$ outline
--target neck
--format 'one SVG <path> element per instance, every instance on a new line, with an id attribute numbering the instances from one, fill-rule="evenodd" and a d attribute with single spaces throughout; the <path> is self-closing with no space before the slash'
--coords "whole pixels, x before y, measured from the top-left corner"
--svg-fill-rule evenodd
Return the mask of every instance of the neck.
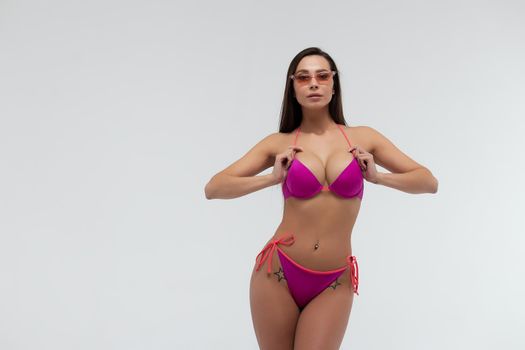
<path id="1" fill-rule="evenodd" d="M 300 123 L 301 132 L 312 133 L 320 134 L 326 131 L 338 127 L 334 121 L 331 117 L 327 109 L 323 109 L 322 111 L 317 110 L 311 111 L 313 110 L 307 111 L 303 109 L 303 115 L 301 125 Z"/>

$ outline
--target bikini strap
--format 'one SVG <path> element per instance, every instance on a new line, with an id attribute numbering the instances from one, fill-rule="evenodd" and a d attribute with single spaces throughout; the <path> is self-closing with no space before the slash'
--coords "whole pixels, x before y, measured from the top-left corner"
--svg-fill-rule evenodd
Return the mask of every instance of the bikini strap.
<path id="1" fill-rule="evenodd" d="M 339 128 L 343 134 L 343 135 L 347 141 L 350 147 L 352 147 L 352 145 L 346 134 L 342 128 L 340 124 L 337 124 Z"/>
<path id="2" fill-rule="evenodd" d="M 358 291 L 359 279 L 359 274 L 358 269 L 357 258 L 354 256 L 348 256 L 347 259 L 347 263 L 350 268 L 350 280 L 352 284 L 354 291 L 355 294 L 359 295 Z"/>
<path id="3" fill-rule="evenodd" d="M 278 244 L 286 245 L 288 246 L 292 245 L 295 241 L 295 237 L 293 233 L 290 233 L 289 235 L 281 237 L 281 238 L 273 240 L 266 245 L 261 252 L 257 255 L 256 260 L 257 264 L 256 271 L 257 271 L 261 268 L 265 261 L 269 259 L 267 263 L 267 273 L 270 274 L 271 272 L 271 267 L 273 254 Z"/>
<path id="4" fill-rule="evenodd" d="M 300 127 L 297 128 L 296 136 L 294 140 L 294 144 L 293 145 L 295 146 L 297 141 L 298 135 L 299 137 Z"/>

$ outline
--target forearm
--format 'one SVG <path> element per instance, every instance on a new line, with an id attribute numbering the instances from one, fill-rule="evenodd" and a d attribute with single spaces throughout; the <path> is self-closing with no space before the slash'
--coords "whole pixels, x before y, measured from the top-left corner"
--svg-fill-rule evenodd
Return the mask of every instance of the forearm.
<path id="1" fill-rule="evenodd" d="M 417 194 L 418 193 L 437 193 L 438 184 L 437 180 L 428 169 L 423 167 L 404 173 L 382 173 L 378 172 L 377 182 L 375 183 L 400 190 L 409 193 Z"/>
<path id="2" fill-rule="evenodd" d="M 211 179 L 205 187 L 205 194 L 207 199 L 230 199 L 240 197 L 264 188 L 277 184 L 275 177 L 271 174 L 243 177 L 233 176 L 225 174 L 222 174 Z"/>

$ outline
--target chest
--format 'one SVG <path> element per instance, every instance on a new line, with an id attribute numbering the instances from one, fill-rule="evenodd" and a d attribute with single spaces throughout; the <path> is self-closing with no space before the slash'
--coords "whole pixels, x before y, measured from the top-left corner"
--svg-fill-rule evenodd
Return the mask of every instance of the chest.
<path id="1" fill-rule="evenodd" d="M 366 146 L 362 144 L 363 138 L 351 133 L 351 137 L 343 138 L 339 135 L 333 135 L 333 137 L 321 137 L 314 135 L 306 135 L 295 144 L 304 150 L 296 152 L 292 163 L 293 171 L 298 170 L 303 173 L 311 173 L 319 183 L 326 186 L 336 181 L 345 172 L 348 176 L 348 172 L 355 173 L 360 176 L 360 168 L 357 159 L 354 159 L 353 153 L 350 152 L 351 146 L 358 145 L 366 150 Z"/>

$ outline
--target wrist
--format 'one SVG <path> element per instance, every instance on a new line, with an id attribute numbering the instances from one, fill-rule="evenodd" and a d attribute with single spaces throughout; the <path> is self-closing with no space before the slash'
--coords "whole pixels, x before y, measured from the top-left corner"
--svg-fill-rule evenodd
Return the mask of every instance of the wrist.
<path id="1" fill-rule="evenodd" d="M 376 178 L 374 182 L 374 184 L 377 184 L 382 185 L 383 183 L 384 175 L 385 174 L 381 172 L 377 172 L 377 174 Z"/>
<path id="2" fill-rule="evenodd" d="M 280 183 L 279 179 L 271 173 L 272 174 L 267 174 L 266 176 L 270 186 L 275 185 Z"/>

